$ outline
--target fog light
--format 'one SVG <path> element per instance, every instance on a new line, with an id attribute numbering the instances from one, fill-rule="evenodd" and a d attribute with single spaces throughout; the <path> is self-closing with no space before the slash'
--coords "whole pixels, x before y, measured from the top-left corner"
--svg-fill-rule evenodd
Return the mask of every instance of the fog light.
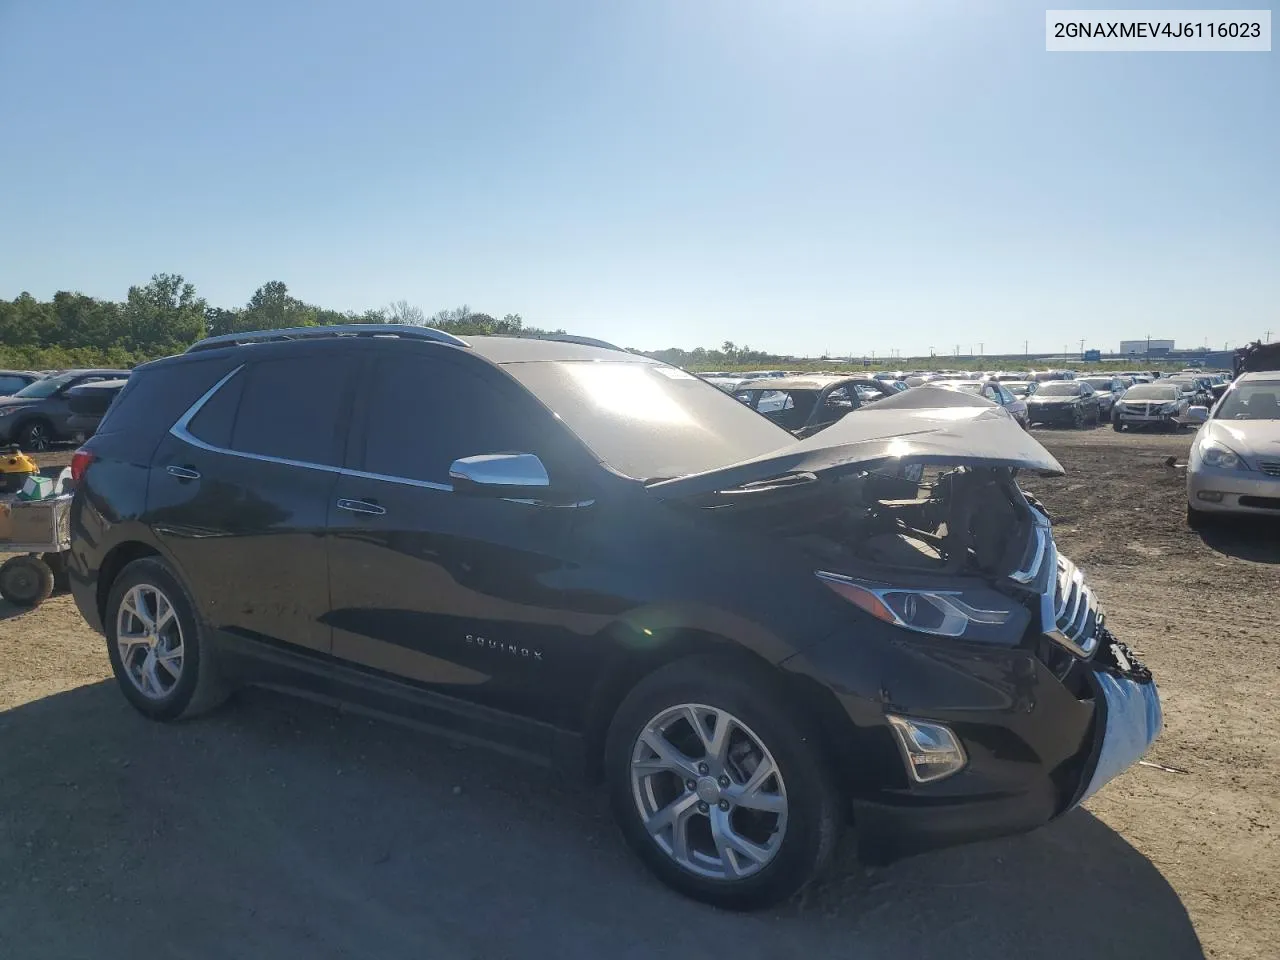
<path id="1" fill-rule="evenodd" d="M 1223 500 L 1224 494 L 1219 491 L 1197 491 L 1197 499 L 1199 500 L 1217 503 Z"/>
<path id="2" fill-rule="evenodd" d="M 965 766 L 967 759 L 961 744 L 949 728 L 941 724 L 891 715 L 886 716 L 896 736 L 910 775 L 915 782 L 924 783 L 940 780 L 960 771 Z"/>

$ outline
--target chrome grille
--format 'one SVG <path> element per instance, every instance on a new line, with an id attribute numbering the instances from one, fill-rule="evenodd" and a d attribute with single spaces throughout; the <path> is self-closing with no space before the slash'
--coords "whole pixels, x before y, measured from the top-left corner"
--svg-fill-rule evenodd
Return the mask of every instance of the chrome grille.
<path id="1" fill-rule="evenodd" d="M 1091 656 L 1096 646 L 1098 630 L 1104 619 L 1093 592 L 1085 582 L 1082 572 L 1068 558 L 1057 556 L 1057 577 L 1052 594 L 1051 619 L 1045 617 L 1045 633 L 1083 658 Z M 1050 596 L 1046 592 L 1045 601 Z"/>
<path id="2" fill-rule="evenodd" d="M 1098 633 L 1105 618 L 1092 591 L 1085 582 L 1082 572 L 1069 560 L 1058 553 L 1047 518 L 1033 508 L 1034 524 L 1021 567 L 1010 575 L 1015 582 L 1037 590 L 1040 595 L 1041 631 L 1059 644 L 1082 658 L 1090 658 L 1096 649 Z"/>
<path id="3" fill-rule="evenodd" d="M 1280 460 L 1258 460 L 1259 469 L 1270 476 L 1276 477 L 1280 477 Z"/>

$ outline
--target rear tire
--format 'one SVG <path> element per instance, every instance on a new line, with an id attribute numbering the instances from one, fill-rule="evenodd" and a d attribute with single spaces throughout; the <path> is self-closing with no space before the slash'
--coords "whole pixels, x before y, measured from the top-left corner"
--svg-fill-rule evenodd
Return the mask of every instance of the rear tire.
<path id="1" fill-rule="evenodd" d="M 55 580 L 54 573 L 43 559 L 28 555 L 18 555 L 10 558 L 0 565 L 0 596 L 15 606 L 30 608 L 38 605 L 52 595 Z"/>
<path id="2" fill-rule="evenodd" d="M 112 584 L 103 621 L 111 666 L 124 695 L 139 712 L 152 719 L 164 721 L 194 717 L 219 705 L 227 695 L 218 673 L 216 655 L 209 642 L 209 631 L 195 618 L 195 608 L 183 583 L 163 560 L 151 557 L 129 563 Z M 122 638 L 121 629 L 127 625 L 130 631 Z M 145 628 L 149 620 L 156 629 Z"/>
<path id="3" fill-rule="evenodd" d="M 817 741 L 762 669 L 758 675 L 731 662 L 692 657 L 666 666 L 638 683 L 617 710 L 606 739 L 605 772 L 613 813 L 628 844 L 658 879 L 693 899 L 734 910 L 758 909 L 783 901 L 811 882 L 828 866 L 844 825 L 843 804 Z M 722 728 L 725 746 L 718 754 L 713 749 Z"/>

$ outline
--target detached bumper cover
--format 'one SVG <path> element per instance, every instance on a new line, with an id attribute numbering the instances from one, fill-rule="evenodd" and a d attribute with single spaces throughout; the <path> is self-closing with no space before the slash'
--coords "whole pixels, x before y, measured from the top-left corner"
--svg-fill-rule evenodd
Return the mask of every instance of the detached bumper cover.
<path id="1" fill-rule="evenodd" d="M 1088 799 L 1100 788 L 1141 759 L 1163 728 L 1163 716 L 1157 688 L 1153 680 L 1139 682 L 1109 671 L 1099 671 L 1094 675 L 1103 696 L 1100 709 L 1106 715 L 1100 747 L 1092 773 L 1074 806 Z"/>

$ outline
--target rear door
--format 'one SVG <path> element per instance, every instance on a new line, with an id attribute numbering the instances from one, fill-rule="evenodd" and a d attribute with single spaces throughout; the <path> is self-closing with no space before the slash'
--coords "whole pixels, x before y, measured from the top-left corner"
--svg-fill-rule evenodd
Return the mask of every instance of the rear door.
<path id="1" fill-rule="evenodd" d="M 252 640 L 285 643 L 328 653 L 331 631 L 323 619 L 328 609 L 328 567 L 324 541 L 327 512 L 338 476 L 351 401 L 354 360 L 335 343 L 315 343 L 299 349 L 298 355 L 253 360 L 233 370 L 182 418 L 160 444 L 150 471 L 147 520 L 181 569 L 205 621 L 221 631 Z"/>
<path id="2" fill-rule="evenodd" d="M 565 699 L 557 693 L 576 671 L 575 644 L 606 622 L 606 617 L 576 615 L 562 584 L 573 565 L 574 498 L 556 500 L 557 505 L 454 493 L 448 469 L 457 458 L 494 453 L 531 453 L 541 457 L 554 485 L 572 488 L 585 473 L 580 449 L 536 400 L 494 368 L 451 351 L 398 343 L 371 361 L 353 425 L 348 467 L 331 494 L 329 544 L 334 654 L 357 665 L 408 679 L 448 695 L 551 722 L 564 721 Z"/>

